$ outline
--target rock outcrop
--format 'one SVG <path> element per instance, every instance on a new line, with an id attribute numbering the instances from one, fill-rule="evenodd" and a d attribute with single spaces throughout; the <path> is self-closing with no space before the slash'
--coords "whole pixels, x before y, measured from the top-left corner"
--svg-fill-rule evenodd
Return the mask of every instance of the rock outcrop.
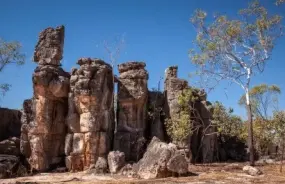
<path id="1" fill-rule="evenodd" d="M 66 165 L 69 170 L 76 171 L 85 170 L 100 164 L 101 163 L 96 164 L 98 159 L 103 164 L 103 159 L 107 162 L 106 158 L 110 149 L 114 128 L 113 92 L 113 80 L 112 69 L 110 65 L 99 59 L 82 58 L 76 63 L 80 65 L 80 69 L 73 69 L 71 73 L 70 86 L 70 91 L 68 99 L 68 115 L 66 119 L 66 122 L 68 126 L 68 133 L 65 140 Z"/>
<path id="2" fill-rule="evenodd" d="M 18 177 L 23 176 L 28 173 L 27 172 L 27 171 L 23 164 L 21 162 L 20 158 L 16 156 L 12 155 L 10 155 L 0 154 L 0 179 L 8 178 L 13 177 Z"/>
<path id="3" fill-rule="evenodd" d="M 40 171 L 47 170 L 54 164 L 58 164 L 64 155 L 64 143 L 66 131 L 65 120 L 68 108 L 67 105 L 67 100 L 69 89 L 69 81 L 70 75 L 60 67 L 60 60 L 62 59 L 64 39 L 64 27 L 62 26 L 55 28 L 48 28 L 40 33 L 39 40 L 34 53 L 34 61 L 39 64 L 35 70 L 33 76 L 33 85 L 34 95 L 32 101 L 24 101 L 24 112 L 22 124 L 21 147 L 23 154 L 27 157 L 32 169 Z"/>
<path id="4" fill-rule="evenodd" d="M 20 154 L 20 139 L 16 137 L 11 137 L 11 138 L 4 140 L 0 142 L 0 154 L 4 154 L 11 155 L 19 156 Z"/>
<path id="5" fill-rule="evenodd" d="M 177 76 L 178 68 L 177 66 L 171 66 L 165 70 L 164 95 L 165 93 L 165 106 L 164 108 L 166 116 L 167 119 L 171 119 L 173 121 L 177 121 L 180 117 L 181 112 L 182 114 L 182 109 L 179 103 L 179 97 L 186 92 L 187 89 L 189 88 L 188 83 L 186 80 L 178 78 Z M 189 149 L 190 147 L 190 137 L 188 137 L 188 138 L 182 141 L 178 142 L 175 143 L 179 145 L 179 147 L 180 147 L 184 149 Z M 171 136 L 170 139 L 172 139 Z"/>
<path id="6" fill-rule="evenodd" d="M 21 131 L 21 113 L 19 110 L 15 110 L 6 108 L 0 108 L 0 120 L 1 118 L 0 127 L 0 141 L 2 141 L 11 137 L 20 137 Z"/>
<path id="7" fill-rule="evenodd" d="M 110 173 L 115 174 L 113 173 L 117 173 L 124 165 L 125 167 L 125 154 L 123 152 L 117 151 L 111 151 L 108 155 L 108 161 L 109 169 Z"/>
<path id="8" fill-rule="evenodd" d="M 117 131 L 115 134 L 114 146 L 114 150 L 118 150 L 124 152 L 127 161 L 138 161 L 141 157 L 144 151 L 145 137 L 145 132 L 147 121 L 147 109 L 146 109 L 148 98 L 148 90 L 147 86 L 148 74 L 145 68 L 145 63 L 141 62 L 129 62 L 118 65 L 118 69 L 120 74 L 118 80 L 118 94 L 117 99 L 118 103 L 117 107 L 118 111 L 117 116 Z"/>
<path id="9" fill-rule="evenodd" d="M 191 157 L 193 162 L 198 162 L 200 161 L 204 163 L 208 162 L 212 162 L 217 160 L 217 137 L 215 127 L 216 126 L 212 126 L 212 114 L 211 103 L 206 100 L 206 93 L 202 90 L 196 89 L 189 86 L 187 81 L 177 77 L 178 66 L 173 66 L 166 69 L 165 74 L 165 94 L 166 98 L 165 107 L 166 118 L 177 120 L 182 112 L 181 104 L 180 106 L 179 101 L 179 97 L 190 92 L 186 90 L 190 90 L 192 95 L 192 99 L 188 101 L 189 112 L 188 112 L 191 118 L 191 126 L 196 131 L 193 131 L 191 136 L 182 142 L 178 143 L 179 147 L 183 147 L 189 149 L 189 157 Z"/>
<path id="10" fill-rule="evenodd" d="M 158 138 L 154 137 L 148 146 L 146 151 L 142 159 L 138 162 L 134 168 L 134 169 L 139 177 L 144 179 L 148 179 L 168 177 L 173 175 L 176 174 L 184 174 L 188 173 L 188 164 L 186 159 L 185 156 L 181 155 L 177 148 L 174 144 L 170 143 L 168 144 L 161 141 Z"/>

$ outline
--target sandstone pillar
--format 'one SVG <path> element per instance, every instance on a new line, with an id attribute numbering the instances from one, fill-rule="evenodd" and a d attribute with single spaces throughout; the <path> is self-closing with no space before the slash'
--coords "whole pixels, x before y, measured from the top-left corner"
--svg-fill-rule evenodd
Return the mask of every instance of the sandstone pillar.
<path id="1" fill-rule="evenodd" d="M 108 153 L 110 150 L 111 143 L 113 136 L 113 128 L 114 124 L 113 117 L 114 110 L 113 109 L 113 80 L 112 69 L 110 65 L 99 59 L 82 58 L 76 63 L 80 65 L 80 69 L 75 69 L 71 72 L 70 87 L 70 91 L 68 101 L 69 106 L 68 109 L 68 115 L 66 121 L 68 128 L 68 133 L 66 137 L 65 143 L 66 165 L 69 170 L 76 171 L 84 170 L 96 166 L 98 160 L 106 160 Z"/>
<path id="2" fill-rule="evenodd" d="M 118 68 L 120 74 L 118 80 L 118 98 L 117 96 L 118 103 L 117 107 L 118 111 L 118 119 L 117 132 L 115 133 L 114 150 L 118 150 L 124 152 L 127 161 L 138 161 L 141 157 L 144 151 L 145 136 L 145 132 L 147 119 L 147 111 L 146 107 L 148 98 L 148 90 L 147 86 L 148 74 L 145 68 L 145 63 L 141 62 L 128 62 L 119 65 Z"/>
<path id="3" fill-rule="evenodd" d="M 60 60 L 62 59 L 64 40 L 64 27 L 61 26 L 56 28 L 48 28 L 41 32 L 39 36 L 39 40 L 36 46 L 34 56 L 34 61 L 38 63 L 38 65 L 33 74 L 33 83 L 34 95 L 33 100 L 24 102 L 24 110 L 21 140 L 21 149 L 23 153 L 27 157 L 32 169 L 43 171 L 49 169 L 51 165 L 59 163 L 64 155 L 64 140 L 66 131 L 65 118 L 67 111 L 67 99 L 69 88 L 69 81 L 70 75 L 60 67 Z"/>

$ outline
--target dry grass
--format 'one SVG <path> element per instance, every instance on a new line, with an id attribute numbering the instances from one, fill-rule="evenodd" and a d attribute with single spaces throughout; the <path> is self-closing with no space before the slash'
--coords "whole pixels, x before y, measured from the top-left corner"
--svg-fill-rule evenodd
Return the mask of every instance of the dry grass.
<path id="1" fill-rule="evenodd" d="M 44 173 L 28 177 L 15 178 L 15 179 L 0 180 L 0 183 L 25 183 L 29 182 L 40 183 L 63 183 L 74 184 L 78 183 L 83 184 L 150 184 L 163 184 L 161 183 L 176 184 L 184 183 L 193 184 L 228 184 L 226 183 L 234 184 L 261 183 L 266 184 L 285 183 L 285 172 L 281 173 L 279 171 L 279 164 L 265 165 L 261 165 L 257 166 L 262 170 L 264 174 L 260 176 L 255 177 L 247 175 L 242 172 L 242 168 L 246 163 L 233 164 L 217 163 L 218 164 L 201 165 L 189 166 L 189 170 L 197 174 L 196 176 L 182 177 L 177 178 L 173 177 L 168 178 L 147 180 L 142 180 L 131 178 L 121 177 L 123 176 L 99 175 L 87 174 L 83 172 L 75 173 Z"/>

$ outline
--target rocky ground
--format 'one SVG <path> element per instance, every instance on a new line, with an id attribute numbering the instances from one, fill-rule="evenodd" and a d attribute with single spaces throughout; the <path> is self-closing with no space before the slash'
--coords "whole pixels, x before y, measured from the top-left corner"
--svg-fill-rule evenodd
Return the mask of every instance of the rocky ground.
<path id="1" fill-rule="evenodd" d="M 242 168 L 246 163 L 231 164 L 219 163 L 217 164 L 189 166 L 189 170 L 191 170 L 193 174 L 192 176 L 175 178 L 177 177 L 172 177 L 160 179 L 147 180 L 143 180 L 134 178 L 129 178 L 116 175 L 99 175 L 91 174 L 86 172 L 70 173 L 43 173 L 30 176 L 8 179 L 0 180 L 0 183 L 10 184 L 29 183 L 69 183 L 67 184 L 76 183 L 89 184 L 93 183 L 98 184 L 155 184 L 165 183 L 174 184 L 186 183 L 197 184 L 225 184 L 229 183 L 236 184 L 243 183 L 241 184 L 254 183 L 262 183 L 266 184 L 285 183 L 285 171 L 282 173 L 279 172 L 280 164 L 277 163 L 264 165 L 260 164 L 257 167 L 264 173 L 259 176 L 250 176 L 242 172 Z"/>

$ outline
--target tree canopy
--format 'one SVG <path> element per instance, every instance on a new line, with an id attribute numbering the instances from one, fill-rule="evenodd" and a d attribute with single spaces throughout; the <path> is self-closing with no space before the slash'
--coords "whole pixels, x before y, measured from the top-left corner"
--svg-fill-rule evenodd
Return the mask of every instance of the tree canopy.
<path id="1" fill-rule="evenodd" d="M 25 56 L 22 52 L 21 54 L 21 47 L 20 43 L 15 41 L 9 42 L 5 41 L 5 40 L 0 38 L 0 72 L 2 72 L 8 65 L 12 64 L 19 65 L 23 65 L 25 62 Z M 10 89 L 11 85 L 6 83 L 2 84 L 0 84 L 0 91 L 2 94 L 3 95 Z"/>
<path id="2" fill-rule="evenodd" d="M 279 86 L 275 85 L 259 84 L 261 85 L 257 85 L 250 89 L 249 93 L 253 111 L 254 116 L 256 117 L 260 117 L 264 119 L 268 119 L 269 117 L 269 112 L 268 112 L 270 108 L 277 109 L 278 101 L 278 96 L 281 92 L 281 90 Z M 244 95 L 240 98 L 239 103 L 241 105 L 246 105 L 246 102 L 245 95 Z"/>

